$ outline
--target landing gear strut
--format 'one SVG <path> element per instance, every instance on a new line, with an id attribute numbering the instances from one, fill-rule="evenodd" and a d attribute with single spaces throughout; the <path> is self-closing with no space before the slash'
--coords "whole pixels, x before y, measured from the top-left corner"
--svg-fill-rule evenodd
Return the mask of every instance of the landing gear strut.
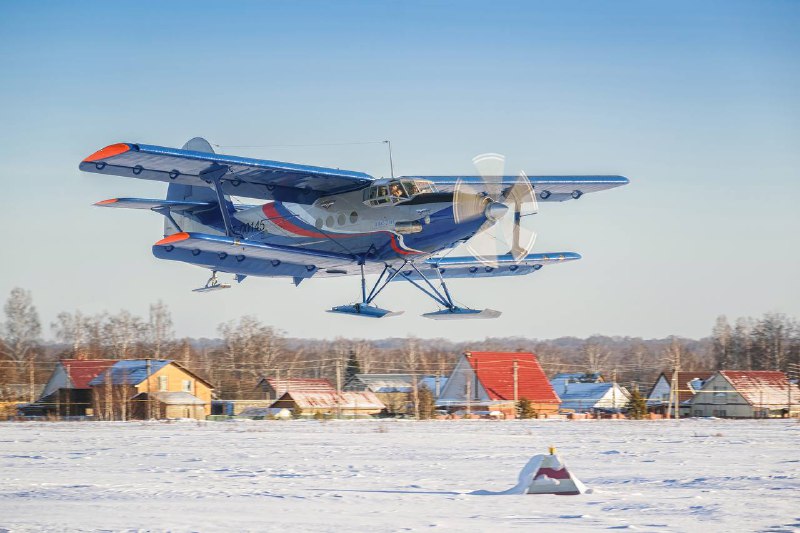
<path id="1" fill-rule="evenodd" d="M 370 304 L 385 287 L 389 283 L 398 275 L 399 271 L 393 269 L 388 265 L 385 266 L 378 279 L 368 295 L 366 289 L 366 284 L 363 261 L 360 265 L 362 297 L 362 301 L 358 303 L 333 307 L 327 312 L 356 315 L 373 318 L 380 318 L 390 316 L 397 316 L 404 312 L 393 312 Z"/>
<path id="2" fill-rule="evenodd" d="M 229 284 L 220 283 L 216 276 L 217 271 L 212 271 L 212 275 L 206 283 L 204 287 L 193 289 L 193 292 L 201 293 L 230 288 L 232 286 Z"/>
<path id="3" fill-rule="evenodd" d="M 367 294 L 363 262 L 360 266 L 362 295 L 361 302 L 348 305 L 336 306 L 327 312 L 364 316 L 378 318 L 402 314 L 402 312 L 394 312 L 371 305 L 373 301 L 388 284 L 399 276 L 410 283 L 437 303 L 445 308 L 439 311 L 423 314 L 424 317 L 434 319 L 497 318 L 501 313 L 492 309 L 478 310 L 456 306 L 438 267 L 436 268 L 441 290 L 432 283 L 413 262 L 404 261 L 400 268 L 396 268 L 387 264 L 384 268 L 371 291 Z M 404 270 L 408 264 L 414 271 Z M 419 278 L 414 280 L 414 273 Z"/>

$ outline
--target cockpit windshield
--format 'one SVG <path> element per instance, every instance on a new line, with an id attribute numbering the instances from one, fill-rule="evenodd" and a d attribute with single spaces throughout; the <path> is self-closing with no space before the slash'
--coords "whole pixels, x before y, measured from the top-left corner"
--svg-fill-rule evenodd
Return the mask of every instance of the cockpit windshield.
<path id="1" fill-rule="evenodd" d="M 404 180 L 392 180 L 387 183 L 371 185 L 365 192 L 365 203 L 371 206 L 392 205 L 409 199 L 421 194 L 433 193 L 437 192 L 433 183 L 429 181 L 416 179 L 414 180 Z"/>

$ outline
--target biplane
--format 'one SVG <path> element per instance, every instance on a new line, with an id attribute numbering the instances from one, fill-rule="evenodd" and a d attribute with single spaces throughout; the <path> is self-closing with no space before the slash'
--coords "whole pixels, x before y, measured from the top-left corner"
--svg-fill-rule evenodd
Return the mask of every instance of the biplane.
<path id="1" fill-rule="evenodd" d="M 503 156 L 488 153 L 473 159 L 479 173 L 465 176 L 410 176 L 379 178 L 360 172 L 217 154 L 205 139 L 193 138 L 180 149 L 133 143 L 118 143 L 103 148 L 84 159 L 79 166 L 82 171 L 169 183 L 165 199 L 115 198 L 97 202 L 99 207 L 146 209 L 164 216 L 164 237 L 151 247 L 156 258 L 193 264 L 211 270 L 210 280 L 195 291 L 206 292 L 231 287 L 217 278 L 218 273 L 231 273 L 239 283 L 249 276 L 289 278 L 297 286 L 306 279 L 345 276 L 361 276 L 360 297 L 356 302 L 334 307 L 329 312 L 379 318 L 399 314 L 377 306 L 375 300 L 390 282 L 404 281 L 432 299 L 440 308 L 423 316 L 434 319 L 467 318 L 496 318 L 500 311 L 457 306 L 446 283 L 447 279 L 529 275 L 545 266 L 581 259 L 575 252 L 532 253 L 536 235 L 531 226 L 540 203 L 577 200 L 586 194 L 625 185 L 630 180 L 618 175 L 576 176 L 550 176 L 504 175 Z M 379 275 L 373 285 L 367 286 L 366 275 Z"/>

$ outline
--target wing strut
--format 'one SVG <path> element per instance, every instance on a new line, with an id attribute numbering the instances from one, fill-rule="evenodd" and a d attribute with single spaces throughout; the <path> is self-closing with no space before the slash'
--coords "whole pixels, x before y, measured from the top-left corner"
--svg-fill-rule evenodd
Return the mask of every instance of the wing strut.
<path id="1" fill-rule="evenodd" d="M 229 211 L 220 180 L 229 170 L 229 166 L 222 166 L 216 165 L 210 170 L 200 173 L 200 177 L 208 182 L 213 183 L 218 200 L 220 210 L 224 223 L 226 234 L 229 237 L 243 237 L 233 230 Z"/>

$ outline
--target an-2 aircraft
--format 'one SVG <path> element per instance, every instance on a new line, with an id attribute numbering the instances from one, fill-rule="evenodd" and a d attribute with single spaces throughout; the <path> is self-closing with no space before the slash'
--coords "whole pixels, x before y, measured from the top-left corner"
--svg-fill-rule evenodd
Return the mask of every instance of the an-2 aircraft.
<path id="1" fill-rule="evenodd" d="M 148 209 L 164 216 L 164 238 L 153 244 L 152 252 L 157 258 L 184 262 L 210 269 L 211 277 L 200 292 L 231 287 L 218 281 L 217 272 L 233 273 L 238 283 L 248 276 L 287 277 L 297 285 L 308 278 L 361 275 L 361 299 L 355 303 L 333 307 L 330 312 L 378 318 L 398 314 L 374 305 L 374 300 L 390 282 L 405 280 L 438 303 L 440 310 L 422 315 L 429 318 L 496 318 L 501 312 L 456 305 L 445 279 L 526 275 L 546 265 L 580 259 L 580 255 L 572 252 L 531 253 L 535 235 L 529 228 L 539 202 L 557 202 L 581 198 L 584 194 L 628 184 L 624 176 L 549 176 L 503 175 L 503 157 L 489 153 L 474 160 L 480 174 L 472 176 L 408 176 L 376 179 L 366 173 L 217 154 L 205 139 L 193 138 L 180 149 L 132 143 L 118 143 L 103 148 L 84 159 L 79 166 L 82 171 L 165 182 L 169 184 L 166 199 L 114 198 L 94 204 L 103 207 Z M 261 200 L 250 205 L 234 204 L 231 197 Z M 367 290 L 365 275 L 380 274 L 371 290 Z M 452 256 L 453 249 L 466 249 L 466 254 Z"/>

